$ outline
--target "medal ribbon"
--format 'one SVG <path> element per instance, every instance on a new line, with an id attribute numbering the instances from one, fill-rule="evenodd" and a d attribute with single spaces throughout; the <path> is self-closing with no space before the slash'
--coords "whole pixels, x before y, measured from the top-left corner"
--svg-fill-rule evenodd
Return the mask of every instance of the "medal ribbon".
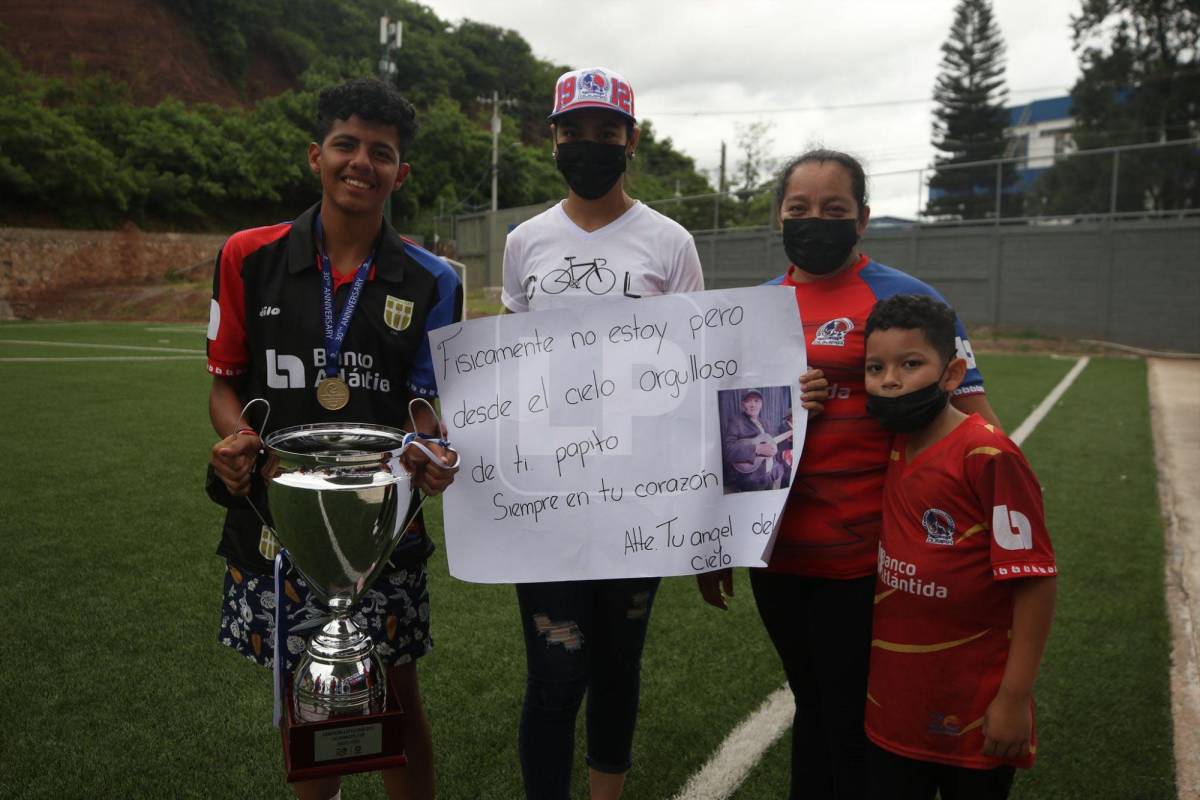
<path id="1" fill-rule="evenodd" d="M 333 291 L 333 267 L 323 245 L 323 228 L 319 212 L 315 223 L 319 248 L 319 266 L 322 278 L 322 301 L 326 364 L 323 372 L 328 379 L 338 376 L 341 347 L 352 316 L 360 297 L 376 253 L 374 248 L 359 267 L 355 275 L 349 296 L 335 327 L 334 322 Z"/>

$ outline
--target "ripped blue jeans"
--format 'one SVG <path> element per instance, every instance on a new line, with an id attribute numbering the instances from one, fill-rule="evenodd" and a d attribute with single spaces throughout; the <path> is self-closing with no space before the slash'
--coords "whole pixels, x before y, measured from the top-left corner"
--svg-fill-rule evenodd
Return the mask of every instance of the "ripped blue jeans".
<path id="1" fill-rule="evenodd" d="M 633 734 L 638 710 L 641 656 L 659 578 L 626 579 L 522 584 L 516 585 L 527 654 L 527 683 L 519 730 L 519 752 L 526 793 L 528 800 L 563 800 L 569 797 L 576 718 L 585 693 L 587 697 L 587 764 L 597 771 L 620 774 L 630 769 Z"/>

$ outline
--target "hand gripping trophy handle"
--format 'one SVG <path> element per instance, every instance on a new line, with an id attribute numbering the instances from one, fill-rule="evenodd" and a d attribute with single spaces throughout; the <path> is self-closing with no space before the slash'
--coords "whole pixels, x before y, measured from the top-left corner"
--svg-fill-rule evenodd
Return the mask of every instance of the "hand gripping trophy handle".
<path id="1" fill-rule="evenodd" d="M 376 425 L 338 422 L 295 426 L 274 431 L 262 438 L 269 459 L 266 474 L 267 495 L 274 525 L 267 525 L 264 514 L 247 498 L 250 505 L 287 551 L 288 558 L 316 596 L 328 605 L 333 615 L 308 642 L 292 677 L 293 712 L 299 721 L 308 722 L 382 712 L 387 698 L 385 670 L 368 637 L 351 619 L 352 608 L 385 569 L 389 558 L 424 501 L 414 509 L 411 477 L 400 458 L 409 447 L 416 447 L 441 467 L 458 468 L 458 453 L 445 441 L 429 435 Z M 455 459 L 448 464 L 425 445 L 432 440 Z"/>

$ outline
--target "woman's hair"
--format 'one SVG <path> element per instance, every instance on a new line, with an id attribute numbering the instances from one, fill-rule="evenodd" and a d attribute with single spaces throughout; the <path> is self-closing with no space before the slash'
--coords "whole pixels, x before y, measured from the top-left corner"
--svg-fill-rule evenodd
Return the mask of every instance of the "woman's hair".
<path id="1" fill-rule="evenodd" d="M 348 120 L 353 114 L 366 121 L 395 127 L 399 138 L 400 156 L 403 159 L 416 134 L 417 127 L 415 111 L 412 105 L 392 86 L 372 77 L 353 80 L 321 90 L 318 98 L 315 131 L 317 144 L 323 143 L 330 131 L 335 120 Z"/>
<path id="2" fill-rule="evenodd" d="M 822 163 L 834 161 L 846 169 L 851 179 L 852 192 L 859 208 L 859 217 L 867 204 L 866 189 L 866 176 L 862 165 L 857 159 L 843 152 L 829 149 L 820 148 L 810 150 L 790 161 L 780 172 L 775 186 L 775 200 L 776 216 L 778 214 L 786 194 L 788 182 L 793 171 L 801 165 L 811 162 Z"/>

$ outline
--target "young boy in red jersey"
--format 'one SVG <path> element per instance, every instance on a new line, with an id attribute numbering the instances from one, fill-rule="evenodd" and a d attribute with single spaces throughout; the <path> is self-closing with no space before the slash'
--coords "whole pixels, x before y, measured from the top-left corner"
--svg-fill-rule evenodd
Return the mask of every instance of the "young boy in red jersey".
<path id="1" fill-rule="evenodd" d="M 896 435 L 886 477 L 866 714 L 866 731 L 871 743 L 872 797 L 890 800 L 941 800 L 1007 798 L 1016 767 L 1032 767 L 1036 750 L 1032 691 L 1053 615 L 1057 569 L 1044 518 L 1040 485 L 1016 444 L 978 414 L 966 415 L 947 402 L 963 378 L 967 364 L 955 354 L 955 312 L 928 296 L 896 295 L 875 305 L 866 324 L 865 379 L 868 411 Z"/>

